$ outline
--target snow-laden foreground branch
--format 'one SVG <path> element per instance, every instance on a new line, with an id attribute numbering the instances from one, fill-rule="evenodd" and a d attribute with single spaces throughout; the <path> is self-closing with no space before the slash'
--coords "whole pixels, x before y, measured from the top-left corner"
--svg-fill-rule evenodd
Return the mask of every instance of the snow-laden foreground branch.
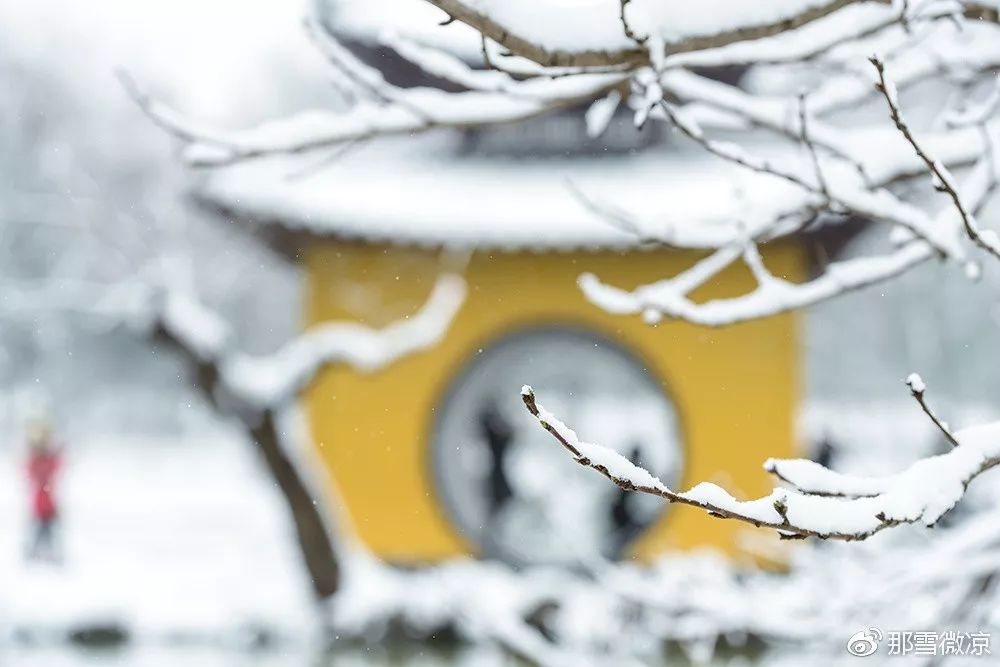
<path id="1" fill-rule="evenodd" d="M 993 147 L 1000 129 L 989 102 L 971 101 L 1000 64 L 996 8 L 977 2 L 866 2 L 835 0 L 787 0 L 766 5 L 718 0 L 694 8 L 640 0 L 598 2 L 571 12 L 557 3 L 432 1 L 449 21 L 464 23 L 482 38 L 482 64 L 433 46 L 403 30 L 379 33 L 377 43 L 434 80 L 447 81 L 452 89 L 398 86 L 338 40 L 336 19 L 319 15 L 306 20 L 307 33 L 352 101 L 347 109 L 305 111 L 237 130 L 209 128 L 146 94 L 126 78 L 126 89 L 151 118 L 183 142 L 188 163 L 210 167 L 272 156 L 331 152 L 357 141 L 444 128 L 468 129 L 529 121 L 533 117 L 588 105 L 587 134 L 597 139 L 626 104 L 637 126 L 663 122 L 715 157 L 748 173 L 733 190 L 750 191 L 780 182 L 784 189 L 720 219 L 717 213 L 698 221 L 698 213 L 652 219 L 629 214 L 629 202 L 604 201 L 576 185 L 580 200 L 593 214 L 649 243 L 704 250 L 715 254 L 684 275 L 624 290 L 585 272 L 578 284 L 594 305 L 617 314 L 639 314 L 653 322 L 672 317 L 701 325 L 721 326 L 810 306 L 899 276 L 932 259 L 942 258 L 978 275 L 978 250 L 1000 255 L 1000 243 L 993 230 L 981 228 L 974 216 L 988 204 L 998 182 Z M 757 247 L 847 217 L 884 228 L 894 247 L 875 256 L 830 262 L 808 281 L 796 284 L 768 272 Z M 913 128 L 902 119 L 897 93 L 924 85 L 942 88 L 946 106 L 928 132 Z M 758 283 L 748 294 L 699 303 L 690 294 L 738 260 L 747 265 Z M 762 89 L 715 79 L 694 68 L 737 66 L 783 83 Z M 914 195 L 913 182 L 929 177 L 952 201 L 933 210 Z M 849 111 L 881 98 L 887 101 L 891 119 L 843 118 Z M 766 154 L 757 155 L 762 132 L 775 138 Z M 868 60 L 873 51 L 881 52 L 874 81 Z M 974 165 L 962 182 L 950 173 Z M 681 191 L 663 193 L 665 205 Z M 725 141 L 712 134 L 727 131 Z"/>
<path id="2" fill-rule="evenodd" d="M 593 67 L 627 64 L 648 64 L 663 58 L 665 54 L 683 54 L 721 48 L 737 43 L 768 38 L 797 29 L 855 5 L 872 4 L 871 0 L 783 0 L 762 5 L 734 0 L 712 0 L 700 3 L 696 11 L 682 4 L 657 2 L 653 0 L 602 0 L 570 9 L 559 3 L 543 2 L 518 3 L 507 0 L 429 0 L 455 20 L 462 21 L 517 55 L 549 67 Z M 996 7 L 986 2 L 965 1 L 957 3 L 959 12 L 976 19 L 997 20 Z M 881 4 L 899 4 L 891 0 L 881 0 Z"/>
<path id="3" fill-rule="evenodd" d="M 505 77 L 502 85 L 497 85 L 497 73 L 476 71 L 452 56 L 400 39 L 385 38 L 388 45 L 397 49 L 402 57 L 416 61 L 434 74 L 453 81 L 469 90 L 453 93 L 427 87 L 403 88 L 389 83 L 378 70 L 361 62 L 354 54 L 331 35 L 315 18 L 306 22 L 307 31 L 320 53 L 357 93 L 359 99 L 346 111 L 318 110 L 305 111 L 242 130 L 213 128 L 191 119 L 148 94 L 125 71 L 118 74 L 125 90 L 153 121 L 185 144 L 185 159 L 194 166 L 215 167 L 269 155 L 307 153 L 380 136 L 409 135 L 442 127 L 467 128 L 521 121 L 598 96 L 627 79 L 627 74 L 597 73 L 552 80 L 532 79 L 521 81 Z"/>
<path id="4" fill-rule="evenodd" d="M 739 500 L 717 485 L 703 481 L 684 493 L 675 491 L 613 449 L 581 440 L 574 431 L 538 403 L 532 389 L 526 385 L 522 390 L 522 399 L 528 410 L 539 422 L 580 464 L 598 471 L 621 488 L 658 496 L 669 502 L 694 506 L 718 517 L 775 529 L 784 537 L 814 537 L 843 540 L 863 540 L 887 528 L 902 524 L 919 523 L 932 527 L 960 501 L 972 480 L 1000 463 L 1000 422 L 964 429 L 953 434 L 958 446 L 947 453 L 922 459 L 896 475 L 869 478 L 839 474 L 807 459 L 770 459 L 764 463 L 764 469 L 790 485 L 791 489 L 776 489 L 768 496 L 746 501 Z"/>
<path id="5" fill-rule="evenodd" d="M 950 259 L 965 266 L 970 275 L 979 275 L 978 263 L 968 258 L 962 242 L 969 241 L 995 258 L 1000 256 L 1000 243 L 994 230 L 981 230 L 974 215 L 988 204 L 999 183 L 987 113 L 979 118 L 980 137 L 966 137 L 977 160 L 965 182 L 958 185 L 945 163 L 929 154 L 904 121 L 898 104 L 896 86 L 887 76 L 884 61 L 874 57 L 870 60 L 878 75 L 874 89 L 883 95 L 896 129 L 930 175 L 936 189 L 947 194 L 951 202 L 933 218 L 888 192 L 883 186 L 902 175 L 901 157 L 886 157 L 893 149 L 881 151 L 882 165 L 869 159 L 866 169 L 880 178 L 825 170 L 809 134 L 804 100 L 800 108 L 798 129 L 813 161 L 813 179 L 748 154 L 740 145 L 708 139 L 701 128 L 685 114 L 660 100 L 659 108 L 680 131 L 714 155 L 753 172 L 771 175 L 796 185 L 802 202 L 789 206 L 787 201 L 767 220 L 808 220 L 826 210 L 893 225 L 902 240 L 893 251 L 873 256 L 830 262 L 816 277 L 799 284 L 772 275 L 763 262 L 758 247 L 776 230 L 774 221 L 747 230 L 745 240 L 735 239 L 678 276 L 627 291 L 607 284 L 589 272 L 581 275 L 578 282 L 587 299 L 604 310 L 618 314 L 640 314 L 652 324 L 666 317 L 706 326 L 727 325 L 808 307 L 849 292 L 891 279 L 936 256 Z M 734 263 L 741 258 L 757 283 L 755 290 L 740 296 L 697 302 L 689 295 Z"/>

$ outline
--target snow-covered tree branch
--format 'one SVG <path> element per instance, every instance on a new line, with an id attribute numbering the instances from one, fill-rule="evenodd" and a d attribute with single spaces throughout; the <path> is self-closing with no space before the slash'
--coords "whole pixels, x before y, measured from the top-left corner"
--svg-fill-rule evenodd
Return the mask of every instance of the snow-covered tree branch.
<path id="1" fill-rule="evenodd" d="M 806 306 L 898 275 L 933 257 L 945 257 L 975 270 L 954 228 L 900 195 L 896 185 L 927 173 L 925 164 L 889 123 L 845 127 L 828 120 L 845 109 L 871 100 L 877 93 L 868 70 L 860 68 L 870 49 L 881 48 L 892 55 L 885 66 L 898 73 L 898 87 L 957 80 L 967 88 L 1000 62 L 994 24 L 964 21 L 964 15 L 990 19 L 990 11 L 974 3 L 809 2 L 794 0 L 765 11 L 727 3 L 714 12 L 691 13 L 637 2 L 601 3 L 574 17 L 573 28 L 547 21 L 519 21 L 518 11 L 537 19 L 540 12 L 561 10 L 535 4 L 530 13 L 518 4 L 436 3 L 452 18 L 481 31 L 486 69 L 402 34 L 387 32 L 379 36 L 382 44 L 429 75 L 452 82 L 458 93 L 427 87 L 405 88 L 389 83 L 379 70 L 364 63 L 335 37 L 335 25 L 317 15 L 307 21 L 308 32 L 320 53 L 355 93 L 355 103 L 344 111 L 312 110 L 238 131 L 207 129 L 142 92 L 126 79 L 128 89 L 146 113 L 184 142 L 189 163 L 208 167 L 281 154 L 327 151 L 347 142 L 445 127 L 464 128 L 515 122 L 592 101 L 587 123 L 592 135 L 601 134 L 629 86 L 637 125 L 651 121 L 668 123 L 715 156 L 755 172 L 748 184 L 778 178 L 787 181 L 788 191 L 726 223 L 685 221 L 683 235 L 671 223 L 635 217 L 623 203 L 600 200 L 580 190 L 580 200 L 598 216 L 649 241 L 732 254 L 731 247 L 765 243 L 847 215 L 887 226 L 895 238 L 908 237 L 892 254 L 833 265 L 805 285 L 791 285 L 765 274 L 759 289 L 729 305 L 691 304 L 667 282 L 635 289 L 629 298 L 587 274 L 580 279 L 585 292 L 597 305 L 619 311 L 682 318 L 705 324 L 721 324 Z M 762 94 L 704 76 L 691 68 L 736 65 L 760 69 L 831 68 L 836 72 L 808 94 Z M 984 115 L 978 123 L 950 124 L 921 139 L 942 169 L 960 169 L 987 158 L 997 125 Z M 570 54 L 611 53 L 614 39 L 642 58 L 600 63 L 551 66 L 543 57 L 535 59 L 506 44 L 507 51 L 495 49 L 499 31 L 511 37 L 510 20 L 544 33 L 553 44 L 563 39 Z M 762 129 L 785 139 L 790 146 L 774 155 L 756 157 L 741 141 L 711 139 L 712 128 L 750 139 Z M 983 206 L 993 187 L 993 173 L 971 175 L 966 197 L 973 207 Z M 690 42 L 681 48 L 666 37 L 666 25 L 676 35 L 713 37 L 708 43 Z M 613 11 L 611 25 L 588 14 Z M 584 46 L 591 37 L 604 46 L 594 49 Z M 979 39 L 958 38 L 958 29 Z"/>
<path id="2" fill-rule="evenodd" d="M 429 0 L 455 20 L 465 23 L 513 53 L 547 67 L 571 67 L 584 68 L 597 66 L 650 64 L 667 54 L 681 54 L 725 47 L 732 44 L 763 39 L 793 31 L 856 4 L 866 4 L 868 0 L 790 0 L 770 4 L 767 8 L 749 7 L 742 3 L 719 0 L 702 6 L 700 12 L 692 12 L 680 6 L 643 0 L 606 0 L 573 9 L 573 17 L 565 7 L 537 3 L 522 6 L 498 1 Z M 987 3 L 963 1 L 961 11 L 972 18 L 996 20 L 996 9 Z M 572 17 L 573 26 L 564 25 Z"/>
<path id="3" fill-rule="evenodd" d="M 764 498 L 741 501 L 713 483 L 702 482 L 686 492 L 676 492 L 613 450 L 581 441 L 575 432 L 538 404 L 530 386 L 521 391 L 525 406 L 577 461 L 600 472 L 620 487 L 662 497 L 669 502 L 696 506 L 715 516 L 775 529 L 784 537 L 863 540 L 891 526 L 919 522 L 932 527 L 961 500 L 971 480 L 1000 463 L 1000 424 L 993 423 L 952 433 L 926 404 L 924 382 L 914 373 L 906 382 L 925 413 L 955 447 L 950 452 L 918 461 L 893 477 L 867 478 L 841 475 L 809 460 L 768 460 L 763 467 L 793 488 L 776 490 Z M 653 323 L 665 314 L 701 324 L 722 325 L 807 306 L 833 295 L 899 274 L 910 263 L 932 255 L 935 247 L 911 226 L 902 226 L 910 235 L 899 250 L 887 257 L 829 265 L 821 277 L 799 286 L 777 278 L 767 270 L 754 242 L 748 242 L 741 254 L 732 247 L 722 249 L 675 278 L 628 293 L 604 285 L 588 274 L 581 277 L 581 287 L 592 301 L 614 313 L 641 313 Z M 903 119 L 896 89 L 879 58 L 870 60 L 877 73 L 876 88 L 884 98 L 894 125 L 924 165 L 936 188 L 951 200 L 934 225 L 955 238 L 948 248 L 936 247 L 941 256 L 967 261 L 957 242 L 961 236 L 994 257 L 998 256 L 994 231 L 981 232 L 973 216 L 996 186 L 997 175 L 988 131 L 983 129 L 982 153 L 963 190 L 957 185 L 944 165 L 927 153 Z M 824 194 L 834 201 L 813 149 L 816 182 L 811 182 L 793 172 L 779 170 L 731 145 L 715 143 L 661 102 L 665 114 L 681 131 L 715 155 L 758 173 L 770 173 L 808 191 Z M 747 296 L 696 304 L 686 296 L 735 260 L 741 256 L 759 286 Z M 853 195 L 839 203 L 858 215 Z M 800 116 L 805 141 L 805 113 Z"/>
<path id="4" fill-rule="evenodd" d="M 123 324 L 162 343 L 180 355 L 193 372 L 194 385 L 222 416 L 237 419 L 260 453 L 289 506 L 295 532 L 315 595 L 322 600 L 330 597 L 342 587 L 340 546 L 336 528 L 318 500 L 324 495 L 319 481 L 308 471 L 312 464 L 304 459 L 303 434 L 287 425 L 288 417 L 300 395 L 323 369 L 342 364 L 371 373 L 403 357 L 432 347 L 442 338 L 465 297 L 465 281 L 455 274 L 442 274 L 418 312 L 378 330 L 352 322 L 329 322 L 316 325 L 268 355 L 249 355 L 239 348 L 236 332 L 220 312 L 202 301 L 183 272 L 161 265 L 111 285 L 86 284 L 66 275 L 55 289 L 28 289 L 23 285 L 2 297 L 7 308 L 63 311 L 98 316 L 103 320 Z"/>
<path id="5" fill-rule="evenodd" d="M 146 93 L 125 72 L 121 76 L 125 89 L 152 120 L 184 142 L 186 159 L 195 166 L 220 166 L 242 160 L 283 153 L 301 153 L 327 149 L 346 143 L 380 136 L 412 134 L 442 127 L 471 127 L 521 121 L 563 107 L 587 101 L 627 79 L 625 74 L 589 73 L 553 80 L 532 79 L 517 82 L 496 72 L 475 71 L 453 57 L 401 39 L 385 38 L 405 57 L 418 62 L 429 71 L 468 87 L 466 92 L 451 93 L 427 87 L 404 89 L 387 82 L 378 70 L 363 63 L 332 36 L 315 17 L 306 22 L 307 32 L 324 58 L 360 92 L 360 99 L 347 111 L 312 110 L 276 120 L 245 130 L 218 130 L 204 127 Z"/>
<path id="6" fill-rule="evenodd" d="M 273 410 L 295 400 L 323 367 L 341 363 L 368 372 L 375 371 L 407 355 L 431 347 L 441 339 L 464 298 L 464 281 L 456 275 L 446 273 L 438 280 L 425 304 L 418 312 L 382 329 L 375 329 L 351 322 L 330 322 L 317 325 L 286 344 L 270 355 L 258 356 L 247 355 L 234 347 L 234 336 L 225 321 L 191 294 L 179 289 L 167 289 L 160 299 L 163 307 L 146 315 L 165 334 L 200 364 L 210 364 L 219 378 L 212 392 L 221 391 L 224 399 L 237 400 L 242 407 L 251 411 Z"/>
<path id="7" fill-rule="evenodd" d="M 217 409 L 237 416 L 246 424 L 250 437 L 258 447 L 290 507 L 299 544 L 317 599 L 327 599 L 341 588 L 340 559 L 335 527 L 318 505 L 317 498 L 323 496 L 297 460 L 299 455 L 281 423 L 286 413 L 320 370 L 332 364 L 347 364 L 366 371 L 374 371 L 403 356 L 430 347 L 442 337 L 464 297 L 464 282 L 458 276 L 446 275 L 439 280 L 426 304 L 418 313 L 378 331 L 352 323 L 327 323 L 305 333 L 268 357 L 251 357 L 234 349 L 234 336 L 225 322 L 190 293 L 169 288 L 146 315 L 155 335 L 181 353 L 194 368 L 198 388 Z"/>
<path id="8" fill-rule="evenodd" d="M 920 460 L 896 475 L 869 478 L 839 474 L 809 460 L 768 460 L 763 464 L 766 470 L 790 485 L 792 489 L 777 489 L 767 496 L 751 500 L 739 500 L 717 485 L 703 482 L 684 492 L 673 491 L 645 470 L 610 448 L 582 441 L 573 430 L 539 404 L 532 389 L 526 386 L 521 392 L 525 406 L 538 421 L 570 454 L 576 462 L 594 469 L 622 488 L 658 496 L 669 502 L 697 507 L 714 516 L 775 529 L 784 537 L 813 537 L 842 540 L 863 540 L 889 527 L 918 522 L 931 527 L 960 501 L 971 481 L 1000 463 L 1000 423 L 960 430 L 953 435 L 958 445 L 947 453 Z M 910 386 L 921 381 L 914 377 Z"/>

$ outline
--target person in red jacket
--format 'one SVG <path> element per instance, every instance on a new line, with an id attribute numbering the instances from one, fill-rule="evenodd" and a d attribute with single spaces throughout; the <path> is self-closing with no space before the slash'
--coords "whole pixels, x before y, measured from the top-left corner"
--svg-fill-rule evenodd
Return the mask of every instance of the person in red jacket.
<path id="1" fill-rule="evenodd" d="M 52 561 L 59 560 L 55 542 L 55 531 L 58 515 L 55 487 L 61 465 L 61 453 L 52 440 L 51 431 L 45 423 L 39 422 L 29 426 L 28 438 L 29 452 L 27 463 L 27 472 L 31 497 L 33 533 L 27 557 L 33 560 L 46 559 Z"/>

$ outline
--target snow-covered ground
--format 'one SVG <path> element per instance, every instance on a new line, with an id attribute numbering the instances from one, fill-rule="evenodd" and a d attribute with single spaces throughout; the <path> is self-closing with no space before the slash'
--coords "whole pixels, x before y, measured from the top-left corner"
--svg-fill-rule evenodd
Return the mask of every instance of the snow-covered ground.
<path id="1" fill-rule="evenodd" d="M 249 628 L 264 627 L 281 635 L 300 636 L 308 626 L 310 598 L 280 501 L 250 449 L 234 437 L 223 435 L 182 441 L 92 439 L 69 444 L 60 494 L 63 513 L 64 562 L 58 566 L 25 562 L 23 556 L 27 530 L 28 498 L 19 447 L 0 449 L 0 641 L 27 634 L 45 640 L 85 623 L 114 623 L 126 626 L 134 638 L 152 640 L 230 636 L 236 641 Z"/>
<path id="2" fill-rule="evenodd" d="M 201 430 L 198 437 L 162 438 L 90 437 L 69 443 L 60 494 L 63 510 L 64 562 L 58 566 L 24 562 L 28 507 L 21 448 L 15 443 L 0 450 L 0 664 L 33 667 L 82 667 L 95 664 L 127 667 L 258 665 L 269 667 L 297 667 L 317 664 L 314 609 L 281 502 L 252 449 L 231 433 Z M 938 435 L 915 406 L 905 403 L 815 406 L 803 418 L 803 430 L 813 438 L 828 438 L 845 447 L 835 464 L 848 471 L 875 473 L 894 470 L 938 445 Z M 339 649 L 331 665 L 505 665 L 507 659 L 483 648 L 462 650 L 446 657 L 421 647 L 368 647 Z M 101 625 L 123 627 L 131 640 L 119 649 L 95 652 L 67 645 L 65 639 L 71 632 Z M 952 414 L 957 423 L 967 423 L 969 414 Z"/>

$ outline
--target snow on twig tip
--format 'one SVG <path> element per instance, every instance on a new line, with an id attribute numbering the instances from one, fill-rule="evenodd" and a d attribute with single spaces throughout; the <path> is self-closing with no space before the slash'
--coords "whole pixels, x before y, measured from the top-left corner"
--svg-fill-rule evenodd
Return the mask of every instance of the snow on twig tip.
<path id="1" fill-rule="evenodd" d="M 916 373 L 912 373 L 906 378 L 905 382 L 913 394 L 922 394 L 926 390 L 926 386 L 920 375 Z"/>
<path id="2" fill-rule="evenodd" d="M 592 103 L 585 113 L 585 118 L 588 137 L 593 138 L 600 137 L 605 131 L 608 125 L 613 118 L 621 100 L 621 93 L 616 89 L 612 89 L 605 97 L 599 98 Z"/>
<path id="3" fill-rule="evenodd" d="M 923 411 L 932 422 L 941 432 L 953 447 L 959 447 L 959 441 L 951 431 L 947 423 L 941 420 L 931 408 L 925 398 L 926 385 L 920 375 L 916 373 L 911 373 L 905 381 L 910 390 L 912 396 L 918 403 Z"/>

